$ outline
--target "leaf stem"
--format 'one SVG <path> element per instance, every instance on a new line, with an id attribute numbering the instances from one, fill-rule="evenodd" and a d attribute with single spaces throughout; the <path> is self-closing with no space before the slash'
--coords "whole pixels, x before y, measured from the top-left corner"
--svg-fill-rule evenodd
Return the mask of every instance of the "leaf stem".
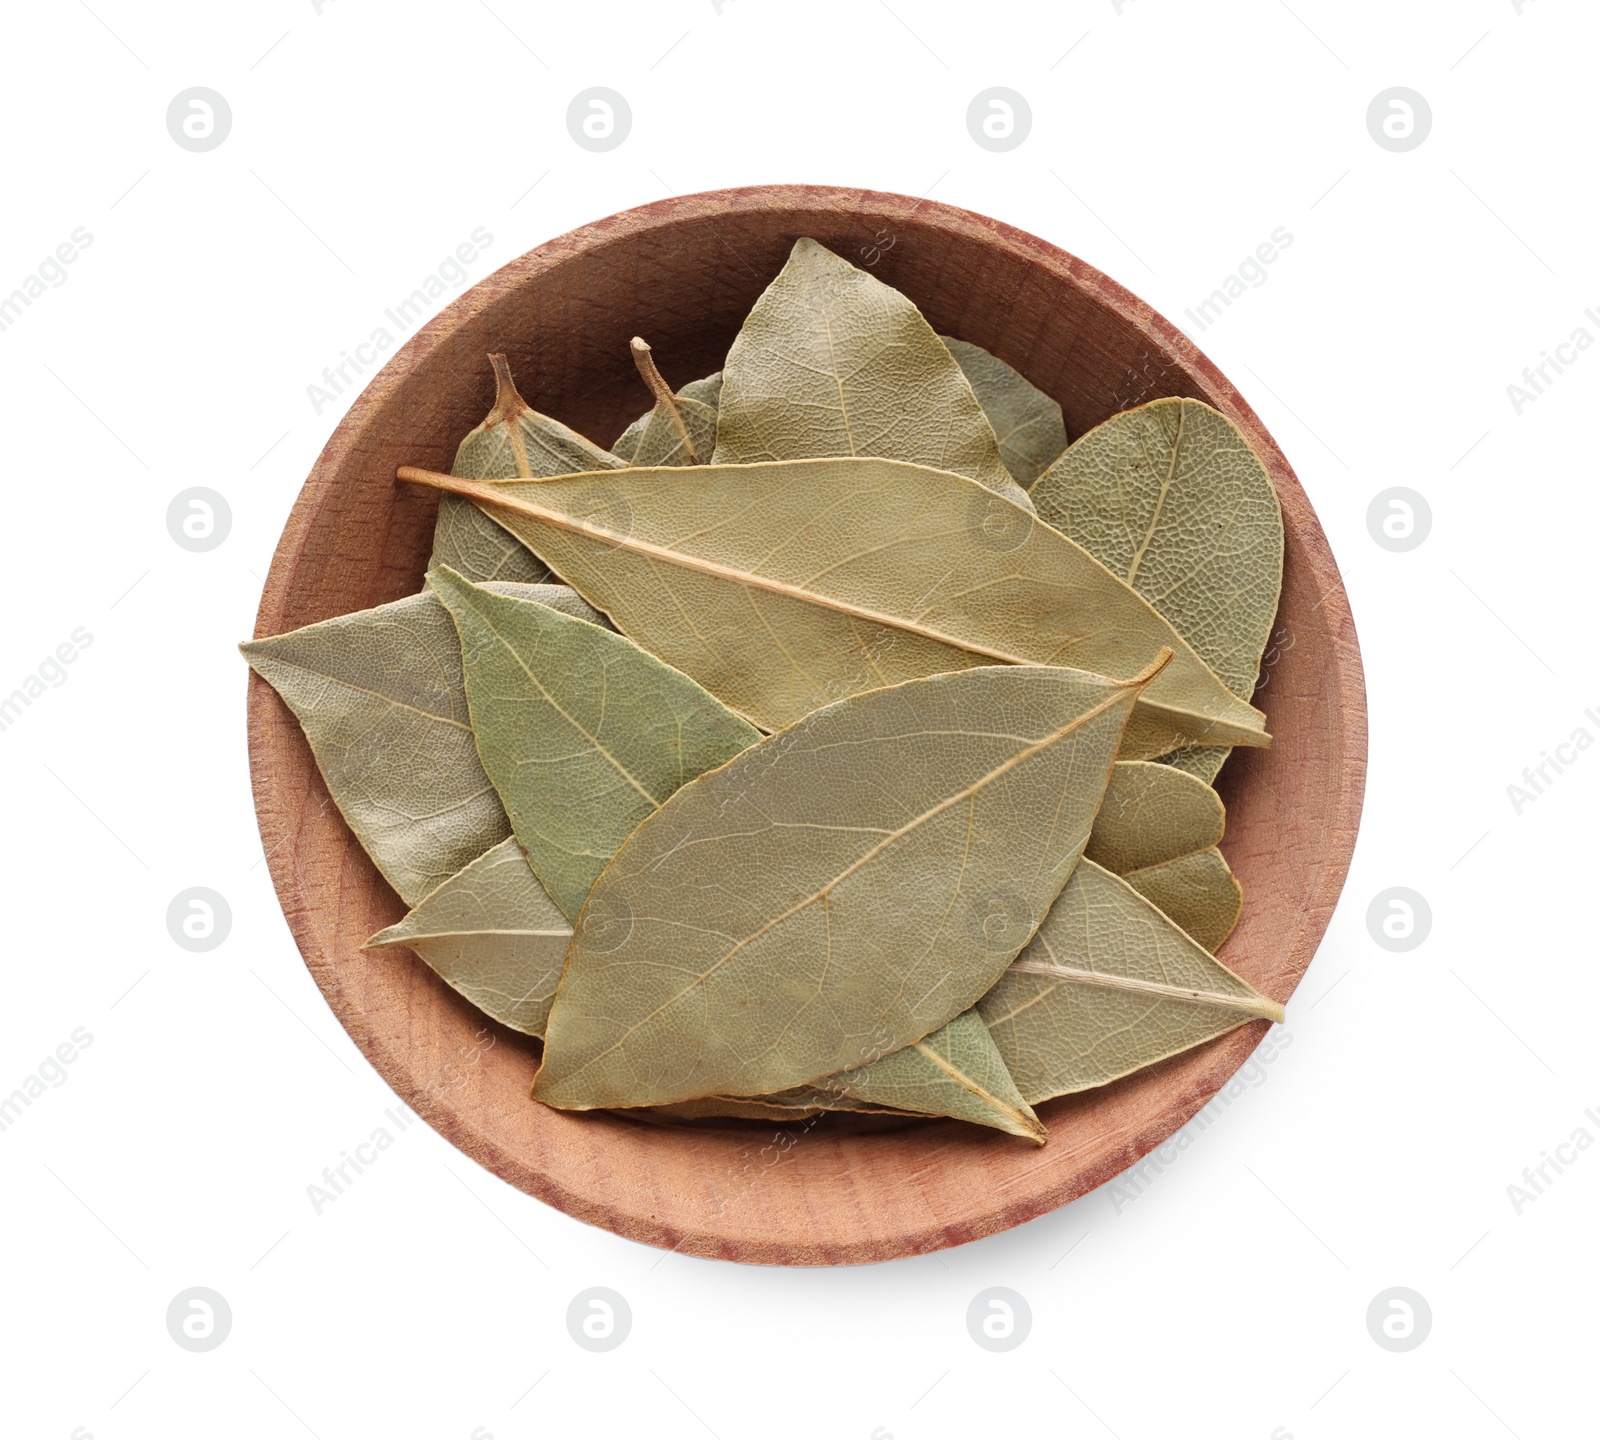
<path id="1" fill-rule="evenodd" d="M 678 407 L 676 398 L 654 363 L 651 347 L 642 337 L 634 336 L 629 344 L 635 365 L 659 407 L 664 407 L 672 420 L 692 463 L 701 463 L 686 424 Z"/>
<path id="2" fill-rule="evenodd" d="M 489 418 L 509 424 L 514 422 L 518 416 L 530 409 L 517 390 L 513 380 L 507 358 L 504 354 L 489 354 L 489 358 L 496 381 L 496 396 Z"/>

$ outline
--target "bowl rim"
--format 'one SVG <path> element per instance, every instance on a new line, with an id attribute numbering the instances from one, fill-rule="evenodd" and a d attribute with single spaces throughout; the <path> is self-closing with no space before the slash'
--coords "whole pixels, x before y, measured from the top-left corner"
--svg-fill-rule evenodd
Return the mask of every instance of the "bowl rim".
<path id="1" fill-rule="evenodd" d="M 319 511 L 397 384 L 435 348 L 521 283 L 591 247 L 704 216 L 713 209 L 732 218 L 774 211 L 832 212 L 843 218 L 890 208 L 967 242 L 999 246 L 1074 288 L 1133 328 L 1245 432 L 1270 473 L 1289 528 L 1292 523 L 1318 591 L 1331 650 L 1338 733 L 1344 758 L 1337 796 L 1286 970 L 1297 984 L 1318 948 L 1349 870 L 1362 809 L 1367 758 L 1367 707 L 1360 651 L 1346 590 L 1322 527 L 1286 456 L 1238 390 L 1185 334 L 1130 291 L 1081 259 L 1019 228 L 958 207 L 887 191 L 815 185 L 761 185 L 675 196 L 604 217 L 541 243 L 472 285 L 400 346 L 358 395 L 330 436 L 297 496 L 275 550 L 255 622 L 257 638 L 308 622 L 288 619 L 294 576 L 315 528 Z M 1206 1063 L 1155 1119 L 1127 1138 L 1116 1155 L 1021 1192 L 992 1197 L 988 1209 L 958 1225 L 929 1216 L 921 1228 L 889 1239 L 849 1240 L 826 1246 L 781 1236 L 740 1243 L 735 1254 L 714 1227 L 700 1232 L 657 1221 L 647 1196 L 600 1204 L 540 1168 L 541 1156 L 515 1155 L 456 1111 L 424 1105 L 429 1093 L 405 1062 L 405 1047 L 341 991 L 336 959 L 325 956 L 314 925 L 320 897 L 307 891 L 295 864 L 296 837 L 286 823 L 267 753 L 277 695 L 253 673 L 248 682 L 249 767 L 269 872 L 297 948 L 334 1015 L 384 1080 L 453 1145 L 516 1187 L 572 1215 L 632 1239 L 688 1254 L 779 1264 L 859 1263 L 922 1254 L 998 1232 L 1053 1210 L 1114 1178 L 1165 1142 L 1218 1094 L 1267 1032 L 1267 1021 L 1242 1026 L 1205 1046 Z"/>

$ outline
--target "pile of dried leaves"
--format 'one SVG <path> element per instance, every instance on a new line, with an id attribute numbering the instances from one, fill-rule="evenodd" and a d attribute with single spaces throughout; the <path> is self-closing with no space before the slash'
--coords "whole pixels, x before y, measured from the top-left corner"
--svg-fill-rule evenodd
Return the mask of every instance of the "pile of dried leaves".
<path id="1" fill-rule="evenodd" d="M 545 1041 L 533 1098 L 564 1109 L 651 1107 L 671 1116 L 794 1119 L 839 1109 L 957 1117 L 1044 1142 L 1032 1104 L 1118 1078 L 1281 1008 L 1213 958 L 1239 916 L 1240 890 L 1219 850 L 1225 809 L 1211 785 L 1231 746 L 1270 743 L 1252 696 L 1281 586 L 1282 520 L 1266 470 L 1230 421 L 1196 400 L 1162 399 L 1119 414 L 1068 446 L 1060 407 L 984 349 L 936 334 L 906 297 L 805 238 L 750 313 L 720 373 L 670 392 L 641 340 L 632 348 L 655 404 L 606 451 L 522 402 L 499 355 L 494 409 L 461 443 L 452 477 L 405 469 L 400 477 L 444 490 L 426 588 L 413 597 L 242 647 L 300 719 L 335 803 L 410 913 L 368 943 L 408 947 L 495 1020 Z"/>

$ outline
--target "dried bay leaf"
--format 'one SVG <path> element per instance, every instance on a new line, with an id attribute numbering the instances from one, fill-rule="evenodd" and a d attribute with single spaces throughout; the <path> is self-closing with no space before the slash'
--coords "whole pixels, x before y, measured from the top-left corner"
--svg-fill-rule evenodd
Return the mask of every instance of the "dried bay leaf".
<path id="1" fill-rule="evenodd" d="M 1119 761 L 1114 767 L 1084 855 L 1117 874 L 1119 864 L 1134 871 L 1123 877 L 1207 949 L 1214 950 L 1232 927 L 1239 909 L 1239 889 L 1215 845 L 1223 833 L 1224 811 L 1211 786 L 1161 764 Z M 949 1116 L 997 1128 L 1043 1143 L 1046 1131 L 1021 1096 L 976 1009 L 970 1010 L 924 1040 L 861 1067 L 830 1076 L 817 1085 L 797 1087 L 759 1101 L 692 1101 L 696 1115 L 725 1114 L 769 1118 L 781 1114 L 780 1101 L 799 1119 L 826 1110 L 857 1108 L 861 1102 L 874 1102 L 897 1111 Z"/>
<path id="2" fill-rule="evenodd" d="M 608 617 L 591 605 L 569 586 L 557 583 L 515 584 L 491 581 L 482 583 L 484 588 L 495 594 L 538 603 L 561 613 L 614 631 Z"/>
<path id="3" fill-rule="evenodd" d="M 516 390 L 505 355 L 490 355 L 498 392 L 487 418 L 461 441 L 451 473 L 468 479 L 537 478 L 572 472 L 615 468 L 624 463 L 559 422 L 530 408 Z M 443 495 L 440 502 L 430 566 L 447 565 L 477 582 L 499 580 L 532 583 L 550 579 L 549 570 L 489 514 L 455 496 Z"/>
<path id="4" fill-rule="evenodd" d="M 453 616 L 460 637 L 467 700 L 479 755 L 536 875 L 566 916 L 576 917 L 597 876 L 629 833 L 686 781 L 728 760 L 761 737 L 757 731 L 688 678 L 618 634 L 525 600 L 495 594 L 446 568 L 430 572 L 429 583 Z"/>
<path id="5" fill-rule="evenodd" d="M 1168 766 L 1147 762 L 1122 762 L 1115 766 L 1085 854 L 1092 860 L 1115 873 L 1123 874 L 1217 846 L 1224 835 L 1225 810 L 1215 791 L 1206 783 Z"/>
<path id="6" fill-rule="evenodd" d="M 764 728 L 777 729 L 845 695 L 908 679 L 995 662 L 1073 666 L 1123 679 L 1135 674 L 1163 647 L 1177 653 L 1142 695 L 1124 741 L 1124 758 L 1150 758 L 1196 740 L 1269 745 L 1261 714 L 1234 696 L 1154 609 L 1073 542 L 1019 508 L 952 473 L 883 459 L 824 459 L 567 476 L 553 481 L 474 483 L 405 466 L 399 478 L 455 491 L 484 504 L 626 634 Z"/>
<path id="7" fill-rule="evenodd" d="M 711 375 L 685 384 L 675 393 L 683 399 L 692 400 L 715 410 L 719 408 L 723 377 L 720 370 Z"/>
<path id="8" fill-rule="evenodd" d="M 1036 484 L 1032 493 L 1042 517 L 1086 548 L 1160 609 L 1235 693 L 1252 691 L 1275 614 L 1281 581 L 1283 539 L 1281 513 L 1271 481 L 1245 436 L 1226 417 L 1198 400 L 1164 398 L 1114 416 L 1077 440 Z"/>
<path id="9" fill-rule="evenodd" d="M 635 441 L 627 463 L 637 467 L 683 466 L 708 462 L 715 445 L 717 413 L 714 407 L 672 393 L 655 367 L 649 346 L 638 336 L 631 343 L 631 350 L 640 373 L 656 401 Z"/>
<path id="10" fill-rule="evenodd" d="M 476 478 L 540 478 L 579 469 L 594 470 L 619 467 L 618 458 L 553 418 L 541 414 L 526 403 L 516 390 L 505 355 L 489 356 L 498 388 L 494 405 L 485 420 L 461 441 L 456 462 Z"/>
<path id="11" fill-rule="evenodd" d="M 990 667 L 937 676 L 863 694 L 822 709 L 684 786 L 632 833 L 595 885 L 579 918 L 551 1015 L 534 1097 L 568 1109 L 666 1104 L 713 1095 L 762 1096 L 845 1070 L 926 1037 L 972 1006 L 1033 934 L 1085 845 L 1127 718 L 1155 666 L 1128 682 L 1049 667 Z"/>
<path id="12" fill-rule="evenodd" d="M 710 455 L 715 442 L 716 410 L 691 400 L 675 398 L 670 413 L 661 404 L 653 411 L 639 439 L 632 464 L 639 467 L 684 466 L 702 463 L 698 456 Z"/>
<path id="13" fill-rule="evenodd" d="M 407 943 L 482 1009 L 515 1027 L 540 1035 L 572 929 L 534 875 L 546 876 L 576 913 L 600 867 L 645 814 L 687 779 L 747 748 L 760 734 L 684 677 L 609 631 L 596 635 L 521 600 L 493 596 L 446 570 L 430 577 L 435 590 L 455 615 L 462 640 L 467 693 L 481 756 L 518 834 L 440 887 L 417 910 L 368 944 Z M 822 1097 L 827 1109 L 893 1105 L 897 1093 L 915 1101 L 896 1108 L 969 1118 L 1038 1139 L 1043 1133 L 1011 1085 L 986 1030 L 958 1020 L 933 1037 L 838 1078 Z M 570 846 L 585 846 L 574 866 Z M 642 784 L 656 792 L 642 799 Z"/>
<path id="14" fill-rule="evenodd" d="M 571 935 L 571 924 L 542 885 L 516 836 L 511 836 L 443 883 L 400 922 L 368 940 L 368 947 L 405 943 L 456 989 L 491 1016 L 525 1033 L 541 1036 Z M 540 675 L 554 692 L 552 703 L 569 706 L 576 720 L 586 692 L 617 678 L 614 655 L 603 642 L 563 628 L 566 622 L 551 620 L 559 641 L 545 646 Z M 434 584 L 491 596 L 476 603 L 494 609 L 494 596 L 520 606 L 531 600 L 594 625 L 607 626 L 605 618 L 562 585 L 468 587 L 453 572 L 441 571 Z M 591 773 L 567 775 L 567 788 L 546 785 L 545 799 L 554 794 L 571 811 L 574 792 L 581 804 L 589 798 L 580 792 Z M 731 734 L 750 741 L 758 737 L 754 730 L 701 692 L 699 700 L 722 718 Z M 538 616 L 517 609 L 507 631 L 543 636 Z M 646 656 L 643 669 L 653 682 L 666 667 Z M 611 641 L 631 653 L 637 648 L 606 631 Z M 485 635 L 475 629 L 469 633 L 481 644 Z M 670 723 L 657 714 L 653 724 Z"/>
<path id="15" fill-rule="evenodd" d="M 817 1082 L 758 1097 L 716 1096 L 652 1109 L 682 1118 L 732 1117 L 801 1119 L 828 1111 L 954 1118 L 1001 1130 L 1043 1144 L 1047 1132 L 1016 1089 L 995 1044 L 975 1010 L 966 1011 L 929 1036 L 860 1066 L 827 1076 Z"/>
<path id="16" fill-rule="evenodd" d="M 597 870 L 645 812 L 636 792 L 608 797 L 617 776 L 581 762 L 572 736 L 588 712 L 604 722 L 583 738 L 665 794 L 759 738 L 755 731 L 683 677 L 617 636 L 597 637 L 520 600 L 489 596 L 445 570 L 431 578 L 436 591 L 459 619 L 468 696 L 481 755 L 528 850 L 560 876 L 565 856 L 549 861 L 552 814 L 577 817 L 571 832 L 588 845 L 587 859 Z M 408 943 L 443 976 L 487 1012 L 527 1033 L 541 1034 L 572 928 L 544 890 L 514 837 L 447 882 L 402 921 L 368 944 Z M 985 1028 L 959 1019 L 915 1046 L 838 1077 L 816 1095 L 823 1109 L 895 1108 L 967 1118 L 1039 1139 L 1043 1133 L 1011 1085 Z M 573 888 L 575 912 L 593 878 L 581 869 Z M 514 753 L 506 756 L 493 728 L 502 723 L 511 730 Z M 560 716 L 553 738 L 540 732 L 555 711 Z M 546 705 L 519 703 L 529 685 Z M 516 822 L 531 814 L 536 834 Z M 477 694 L 487 686 L 490 715 Z"/>
<path id="17" fill-rule="evenodd" d="M 1196 400 L 1169 397 L 1120 413 L 1076 440 L 1030 490 L 1040 516 L 1086 549 L 1154 605 L 1239 699 L 1251 700 L 1280 597 L 1283 549 L 1282 515 L 1270 478 L 1243 433 L 1218 411 Z M 1210 746 L 1180 758 L 1182 768 L 1209 783 L 1226 757 L 1226 748 Z"/>
<path id="18" fill-rule="evenodd" d="M 1241 899 L 1239 888 L 1215 846 L 1223 834 L 1225 815 L 1220 799 L 1208 784 L 1164 765 L 1147 762 L 1115 763 L 1084 856 L 1123 877 L 1209 950 L 1215 950 L 1236 922 Z M 815 1093 L 825 1108 L 833 1095 L 894 1105 L 897 1109 L 957 1117 L 1044 1143 L 1045 1129 L 1022 1098 L 975 1010 L 964 1013 L 935 1035 L 860 1069 L 829 1077 Z"/>
<path id="19" fill-rule="evenodd" d="M 1206 949 L 1215 951 L 1237 922 L 1243 894 L 1216 845 L 1222 837 L 1224 809 L 1216 791 L 1192 775 L 1144 760 L 1117 760 L 1083 855 L 1125 880 Z M 970 1010 L 930 1037 L 865 1067 L 828 1078 L 821 1098 L 833 1093 L 935 1114 L 948 1114 L 1042 1142 L 1046 1131 L 1018 1092 L 998 1050 L 988 1057 L 973 1032 L 984 1030 L 976 1010 Z M 934 1058 L 917 1053 L 963 1026 L 962 1078 L 972 1084 L 967 1106 L 950 1107 L 949 1079 L 934 1071 Z M 927 1094 L 930 1084 L 941 1098 L 937 1107 L 914 1102 L 915 1086 Z M 901 1080 L 900 1085 L 882 1085 L 879 1076 Z"/>
<path id="20" fill-rule="evenodd" d="M 967 1010 L 927 1037 L 863 1065 L 828 1076 L 811 1085 L 802 1085 L 761 1097 L 712 1097 L 683 1104 L 693 1108 L 695 1118 L 716 1114 L 761 1119 L 757 1106 L 793 1111 L 792 1119 L 828 1111 L 958 1118 L 1044 1144 L 1047 1131 L 1018 1092 L 990 1035 L 975 1010 Z M 658 1107 L 678 1114 L 681 1106 Z"/>
<path id="21" fill-rule="evenodd" d="M 1120 762 L 1115 765 L 1084 856 L 1123 877 L 1207 949 L 1214 951 L 1236 923 L 1240 902 L 1239 887 L 1215 846 L 1223 836 L 1225 817 L 1221 800 L 1208 784 L 1164 765 L 1147 762 Z M 830 1092 L 890 1100 L 890 1094 L 847 1084 L 856 1075 L 872 1075 L 875 1069 L 909 1058 L 917 1047 L 910 1047 L 865 1069 L 830 1077 L 818 1103 L 825 1103 Z M 900 1099 L 900 1109 L 921 1109 Z M 962 1015 L 952 1026 L 969 1019 Z"/>
<path id="22" fill-rule="evenodd" d="M 654 412 L 652 409 L 630 424 L 619 436 L 612 446 L 612 453 L 630 464 L 636 452 L 639 438 Z"/>
<path id="23" fill-rule="evenodd" d="M 713 424 L 721 392 L 722 374 L 719 370 L 710 376 L 689 382 L 673 393 L 681 400 L 693 400 L 713 412 Z M 639 417 L 626 428 L 611 447 L 612 453 L 630 463 L 634 461 L 640 437 L 654 413 L 653 408 Z"/>
<path id="24" fill-rule="evenodd" d="M 1189 774 L 1209 785 L 1214 783 L 1232 747 L 1189 745 L 1177 749 L 1159 758 L 1157 763 Z"/>
<path id="25" fill-rule="evenodd" d="M 829 1076 L 815 1088 L 824 1098 L 835 1097 L 933 1116 L 948 1116 L 1004 1131 L 1043 1145 L 1047 1132 L 1018 1089 L 977 1010 L 968 1010 L 925 1038 L 863 1066 Z"/>
<path id="26" fill-rule="evenodd" d="M 408 904 L 414 904 L 510 832 L 503 809 L 478 760 L 461 679 L 459 644 L 447 611 L 429 594 L 419 594 L 375 609 L 337 618 L 239 647 L 251 666 L 278 691 L 299 719 L 333 799 L 380 872 Z"/>
<path id="27" fill-rule="evenodd" d="M 370 938 L 364 948 L 404 944 L 423 958 L 444 980 L 484 1012 L 512 1028 L 541 1037 L 572 933 L 570 924 L 536 878 L 514 835 L 491 848 L 424 898 L 405 918 Z"/>
<path id="28" fill-rule="evenodd" d="M 1006 468 L 993 429 L 955 358 L 907 297 L 807 237 L 796 240 L 784 268 L 757 301 L 731 347 L 724 369 L 713 464 L 730 464 L 836 456 L 880 457 L 907 461 L 964 475 L 1023 506 L 1028 498 Z"/>
<path id="29" fill-rule="evenodd" d="M 1011 476 L 1025 490 L 1068 448 L 1062 407 L 1034 386 L 1016 370 L 981 347 L 947 336 L 940 337 L 962 370 L 995 433 L 1002 459 Z"/>
<path id="30" fill-rule="evenodd" d="M 460 646 L 451 616 L 430 591 L 239 646 L 248 663 L 283 697 L 302 725 L 334 802 L 386 881 L 412 906 L 511 833 L 508 819 L 478 758 L 463 684 Z M 567 586 L 497 583 L 491 589 L 598 615 Z"/>
<path id="31" fill-rule="evenodd" d="M 978 1007 L 1022 1095 L 1032 1104 L 1110 1082 L 1257 1019 L 1283 1020 L 1283 1008 L 1224 967 L 1122 879 L 1086 859 L 1082 859 L 1035 937 Z"/>
<path id="32" fill-rule="evenodd" d="M 659 1106 L 635 1107 L 617 1113 L 647 1119 L 660 1118 L 690 1120 L 726 1118 L 765 1120 L 774 1123 L 789 1123 L 812 1119 L 829 1111 L 922 1119 L 927 1117 L 851 1099 L 847 1096 L 809 1087 L 795 1087 L 769 1096 L 757 1097 L 711 1096 Z"/>
<path id="33" fill-rule="evenodd" d="M 747 1119 L 782 1124 L 808 1120 L 823 1113 L 823 1106 L 781 1103 L 752 1098 L 713 1096 L 666 1105 L 625 1109 L 618 1113 L 646 1120 L 666 1120 Z"/>
<path id="34" fill-rule="evenodd" d="M 458 496 L 444 495 L 441 499 L 435 527 L 433 549 L 429 564 L 448 564 L 481 581 L 504 580 L 532 583 L 552 579 L 549 569 L 488 514 Z"/>
<path id="35" fill-rule="evenodd" d="M 1162 763 L 1122 762 L 1115 766 L 1085 856 L 1124 878 L 1209 951 L 1215 951 L 1235 926 L 1242 906 L 1242 891 L 1217 847 L 1224 833 L 1225 811 L 1219 796 L 1204 780 Z"/>
<path id="36" fill-rule="evenodd" d="M 1234 930 L 1242 908 L 1242 889 L 1219 849 L 1210 848 L 1124 873 L 1122 877 L 1207 950 L 1215 952 Z"/>

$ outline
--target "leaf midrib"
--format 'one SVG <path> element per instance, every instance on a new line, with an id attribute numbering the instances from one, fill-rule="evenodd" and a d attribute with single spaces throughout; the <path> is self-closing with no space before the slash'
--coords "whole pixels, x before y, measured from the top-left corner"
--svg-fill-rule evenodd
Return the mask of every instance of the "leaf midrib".
<path id="1" fill-rule="evenodd" d="M 498 629 L 490 615 L 480 606 L 473 604 L 470 595 L 465 598 L 472 611 L 496 639 L 524 673 L 530 683 L 550 707 L 587 742 L 593 751 L 605 759 L 637 792 L 653 809 L 663 803 L 649 792 L 624 764 L 603 745 L 597 736 L 593 734 L 562 706 L 552 693 L 542 684 L 512 642 Z"/>
<path id="2" fill-rule="evenodd" d="M 1168 469 L 1155 502 L 1144 538 L 1132 559 L 1125 580 L 1130 588 L 1136 588 L 1137 572 L 1144 556 L 1156 532 L 1165 501 L 1174 479 L 1181 449 L 1187 407 L 1180 399 L 1178 411 L 1178 427 L 1173 439 Z"/>
<path id="3" fill-rule="evenodd" d="M 431 930 L 412 932 L 383 943 L 388 944 L 404 944 L 416 940 L 454 939 L 481 936 L 540 937 L 570 939 L 572 932 L 570 928 L 554 929 L 510 929 L 473 927 L 467 929 Z"/>
<path id="4" fill-rule="evenodd" d="M 772 593 L 887 629 L 926 638 L 960 653 L 979 655 L 1002 663 L 1033 668 L 1060 666 L 1064 660 L 1059 654 L 1046 663 L 970 639 L 951 635 L 903 616 L 886 614 L 760 574 L 688 554 L 502 493 L 498 487 L 405 465 L 397 471 L 398 478 L 464 496 L 640 556 L 717 579 Z M 1140 706 L 1180 720 L 1172 727 L 1194 737 L 1185 744 L 1270 744 L 1262 715 L 1227 689 L 1184 640 L 1173 633 L 1195 665 L 1216 680 L 1217 696 L 1251 714 L 1256 724 L 1199 706 L 1199 702 L 1165 703 L 1141 695 Z M 1160 621 L 1160 616 L 1141 595 L 1136 598 Z M 1035 515 L 1023 510 L 1032 526 L 1044 526 Z M 1225 734 L 1212 738 L 1211 733 L 1220 728 Z M 1202 722 L 1202 732 L 1196 732 L 1196 722 Z"/>
<path id="5" fill-rule="evenodd" d="M 1180 986 L 1058 965 L 1043 961 L 1018 959 L 1008 968 L 1014 972 L 1040 975 L 1070 983 L 1122 990 L 1181 1002 L 1236 1010 L 1279 1022 L 1283 1019 L 1282 1007 L 1264 996 L 1231 994 Z M 1013 1018 L 1020 1010 L 1004 1018 Z"/>
<path id="6" fill-rule="evenodd" d="M 1036 1119 L 1032 1120 L 1016 1107 L 999 1099 L 965 1072 L 942 1057 L 925 1040 L 916 1042 L 914 1046 L 924 1057 L 958 1084 L 998 1114 L 1004 1115 L 1031 1134 L 1042 1136 L 1043 1128 Z"/>
<path id="7" fill-rule="evenodd" d="M 829 609 L 869 623 L 931 639 L 956 650 L 981 655 L 1004 663 L 1039 668 L 1040 662 L 971 640 L 956 637 L 904 617 L 883 613 L 822 592 L 812 590 L 751 571 L 713 561 L 538 506 L 522 498 L 505 496 L 493 487 L 449 477 L 454 482 L 446 489 L 537 519 L 552 526 L 681 568 Z"/>
<path id="8" fill-rule="evenodd" d="M 451 717 L 425 710 L 386 694 L 355 683 L 344 678 L 285 657 L 263 651 L 262 658 L 319 679 L 340 685 L 359 694 L 369 696 L 397 709 L 403 710 L 435 722 L 452 726 L 472 733 L 471 725 L 456 720 Z"/>

